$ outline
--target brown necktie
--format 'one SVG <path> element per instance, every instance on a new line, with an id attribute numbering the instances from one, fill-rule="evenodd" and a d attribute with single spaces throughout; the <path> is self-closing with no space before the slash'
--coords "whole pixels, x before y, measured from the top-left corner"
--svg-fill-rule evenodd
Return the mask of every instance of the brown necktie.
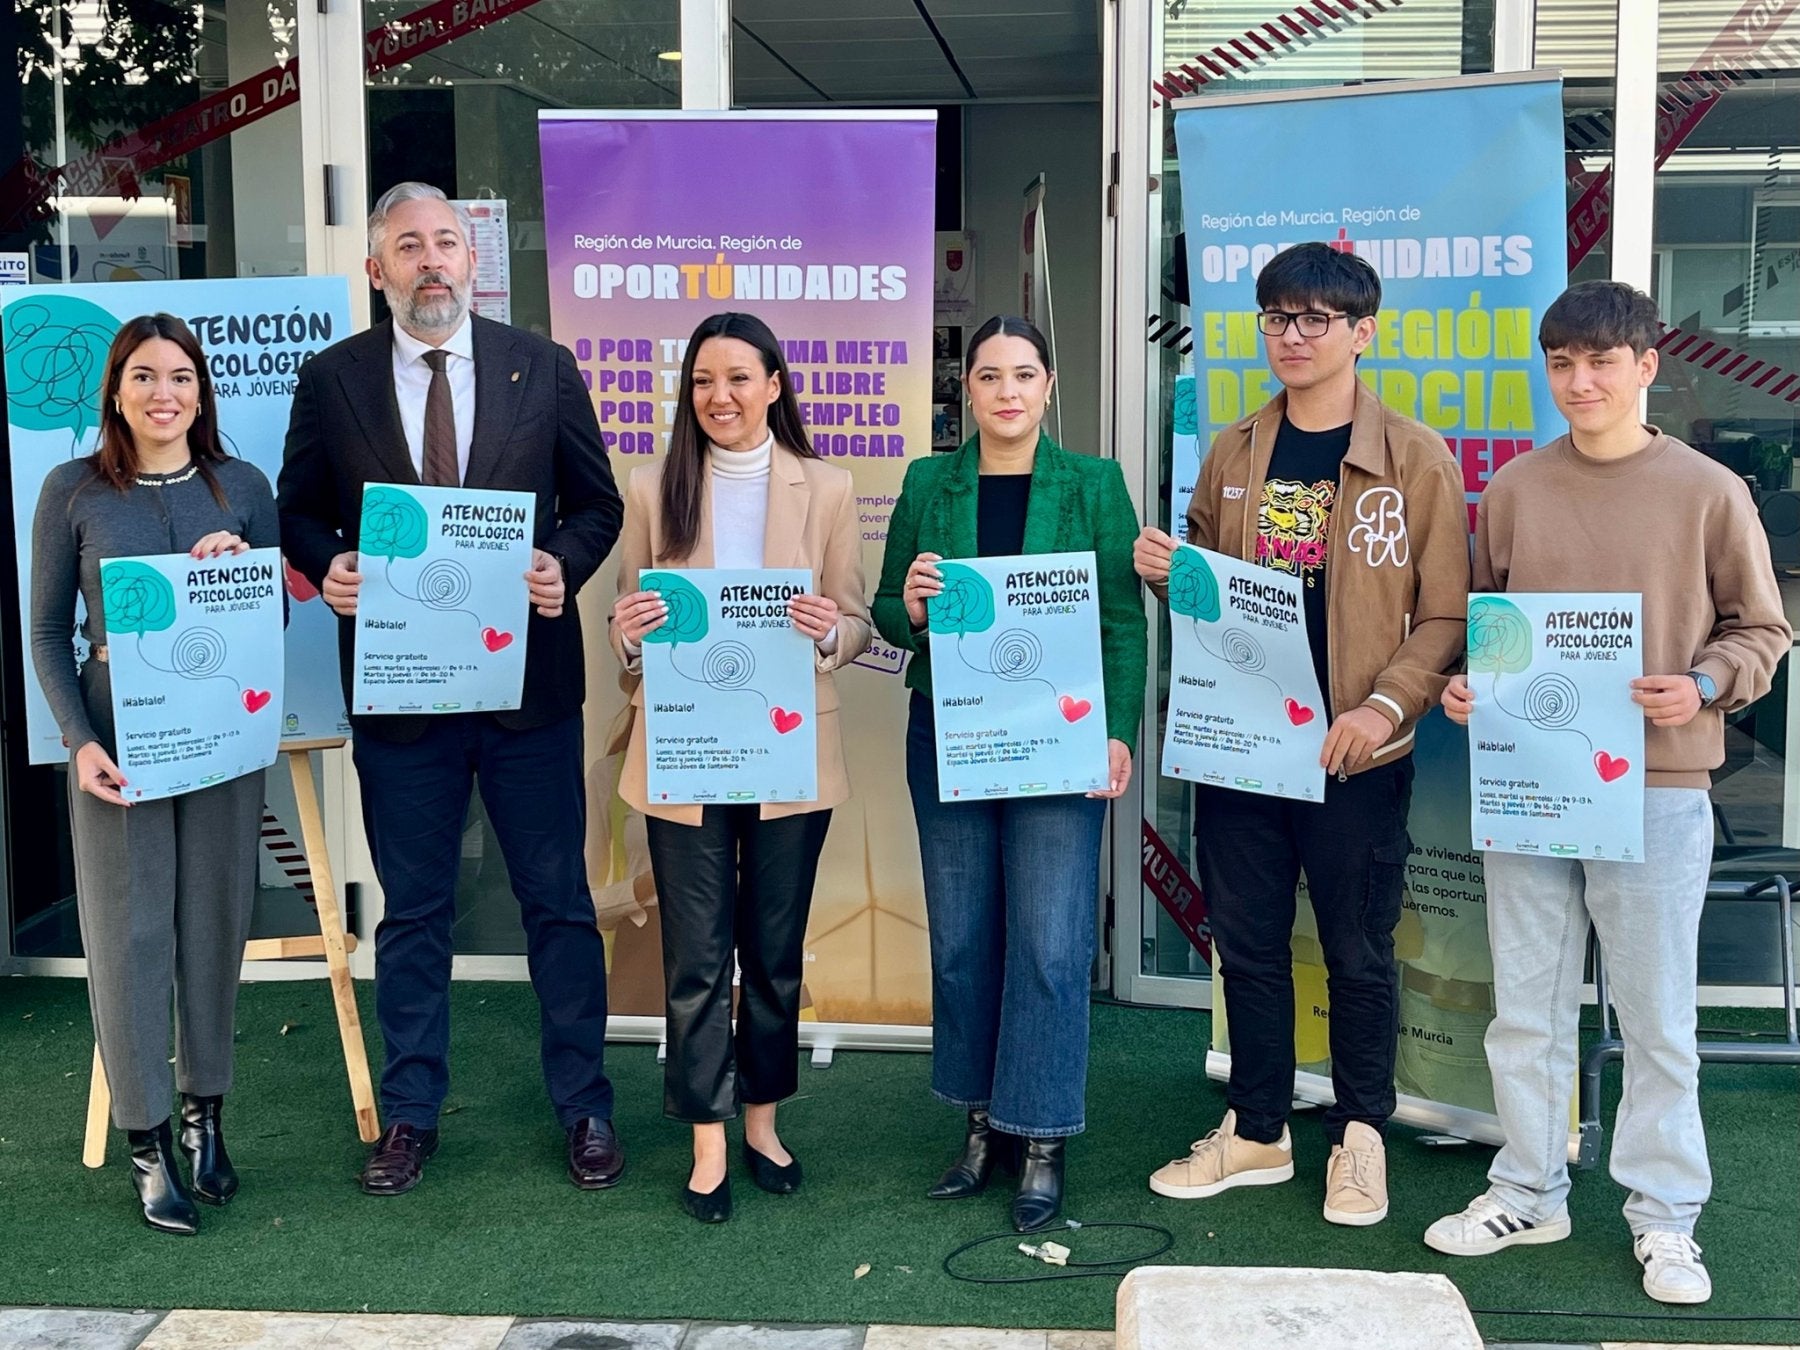
<path id="1" fill-rule="evenodd" d="M 426 352 L 423 358 L 432 371 L 425 406 L 422 483 L 429 486 L 460 486 L 456 435 L 452 397 L 446 372 L 448 353 L 440 349 Z"/>

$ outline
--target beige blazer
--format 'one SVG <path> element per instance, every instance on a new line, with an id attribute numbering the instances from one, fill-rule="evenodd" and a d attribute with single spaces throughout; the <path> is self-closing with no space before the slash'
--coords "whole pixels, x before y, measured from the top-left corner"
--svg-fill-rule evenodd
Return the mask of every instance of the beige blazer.
<path id="1" fill-rule="evenodd" d="M 854 482 L 849 471 L 818 459 L 800 457 L 778 444 L 772 454 L 763 561 L 766 567 L 812 568 L 817 592 L 836 601 L 840 612 L 835 652 L 818 655 L 815 667 L 819 798 L 813 802 L 763 803 L 760 816 L 766 820 L 838 806 L 850 796 L 839 726 L 839 703 L 832 672 L 864 653 L 871 637 Z M 681 559 L 661 556 L 661 491 L 663 460 L 635 467 L 627 484 L 623 531 L 619 547 L 619 594 L 637 591 L 641 571 L 655 567 L 707 568 L 715 565 L 709 481 L 702 497 L 699 534 L 691 556 Z M 646 788 L 646 741 L 641 656 L 627 654 L 621 634 L 609 620 L 609 640 L 623 667 L 621 686 L 630 697 L 633 716 L 618 789 L 622 798 L 640 812 L 680 823 L 699 825 L 703 808 L 699 805 L 650 804 Z"/>

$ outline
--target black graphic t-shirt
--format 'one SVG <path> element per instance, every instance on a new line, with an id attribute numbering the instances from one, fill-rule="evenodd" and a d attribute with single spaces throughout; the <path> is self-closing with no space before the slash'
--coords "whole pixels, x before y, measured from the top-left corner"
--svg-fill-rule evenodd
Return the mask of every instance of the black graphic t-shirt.
<path id="1" fill-rule="evenodd" d="M 1308 635 L 1320 688 L 1329 706 L 1327 607 L 1328 526 L 1338 490 L 1341 463 L 1350 445 L 1351 424 L 1318 432 L 1302 430 L 1282 419 L 1259 506 L 1255 562 L 1301 579 Z"/>

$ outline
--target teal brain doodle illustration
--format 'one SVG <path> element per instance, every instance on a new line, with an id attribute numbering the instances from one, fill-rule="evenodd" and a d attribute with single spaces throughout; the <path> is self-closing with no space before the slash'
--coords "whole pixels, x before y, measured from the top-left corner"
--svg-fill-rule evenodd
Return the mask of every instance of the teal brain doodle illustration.
<path id="1" fill-rule="evenodd" d="M 365 495 L 359 534 L 359 550 L 364 555 L 392 559 L 420 557 L 426 550 L 430 533 L 429 516 L 423 504 L 409 493 L 390 487 L 369 488 Z"/>
<path id="2" fill-rule="evenodd" d="M 1467 636 L 1468 652 L 1468 668 L 1470 672 L 1517 673 L 1529 668 L 1532 660 L 1532 625 L 1523 612 L 1511 602 L 1499 597 L 1485 596 L 1472 601 L 1469 608 Z"/>
<path id="3" fill-rule="evenodd" d="M 986 631 L 995 622 L 996 610 L 994 593 L 988 582 L 980 573 L 965 565 L 947 562 L 938 564 L 943 583 L 943 591 L 928 602 L 928 626 L 931 633 L 964 635 Z"/>
<path id="4" fill-rule="evenodd" d="M 1192 375 L 1177 378 L 1172 409 L 1172 431 L 1178 435 L 1198 435 L 1199 429 L 1196 380 Z"/>
<path id="5" fill-rule="evenodd" d="M 640 590 L 659 592 L 669 612 L 664 623 L 644 636 L 643 642 L 675 644 L 696 642 L 705 638 L 709 628 L 708 607 L 704 594 L 684 578 L 664 573 L 644 573 L 640 579 Z"/>
<path id="6" fill-rule="evenodd" d="M 1220 592 L 1216 576 L 1202 554 L 1193 548 L 1177 548 L 1171 560 L 1168 594 L 1169 609 L 1204 622 L 1216 622 L 1221 616 Z"/>
<path id="7" fill-rule="evenodd" d="M 5 374 L 9 422 L 20 428 L 35 431 L 68 430 L 77 444 L 88 429 L 97 425 L 106 356 L 120 322 L 93 302 L 55 294 L 7 305 L 4 315 Z"/>
<path id="8" fill-rule="evenodd" d="M 102 570 L 102 595 L 107 631 L 112 636 L 158 632 L 172 627 L 176 616 L 176 604 L 173 586 L 160 573 L 140 563 L 126 561 L 106 565 Z"/>

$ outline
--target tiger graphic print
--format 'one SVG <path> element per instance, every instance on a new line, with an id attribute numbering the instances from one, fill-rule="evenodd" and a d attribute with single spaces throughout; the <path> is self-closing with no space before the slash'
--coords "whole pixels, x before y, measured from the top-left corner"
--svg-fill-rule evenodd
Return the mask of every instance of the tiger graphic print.
<path id="1" fill-rule="evenodd" d="M 1324 571 L 1327 554 L 1327 536 L 1330 514 L 1336 498 L 1337 484 L 1329 479 L 1308 484 L 1281 478 L 1266 479 L 1259 508 L 1255 562 L 1302 579 L 1309 588 Z"/>

